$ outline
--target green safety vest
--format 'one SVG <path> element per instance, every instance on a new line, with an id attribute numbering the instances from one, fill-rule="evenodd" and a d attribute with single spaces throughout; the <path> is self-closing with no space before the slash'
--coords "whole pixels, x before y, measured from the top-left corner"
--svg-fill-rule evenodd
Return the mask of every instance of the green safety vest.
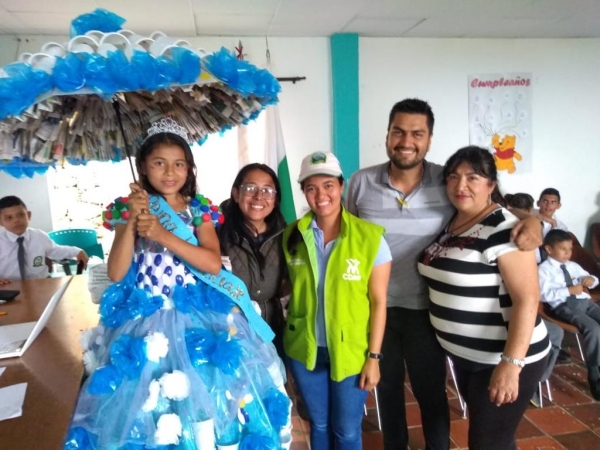
<path id="1" fill-rule="evenodd" d="M 370 315 L 370 301 L 368 295 L 369 280 L 385 228 L 354 216 L 343 208 L 340 233 L 332 251 L 326 271 L 324 292 L 326 340 L 331 364 L 331 379 L 337 382 L 361 372 L 365 361 L 369 343 Z M 284 336 L 284 348 L 287 356 L 302 362 L 310 371 L 315 369 L 317 355 L 316 326 L 317 305 L 318 263 L 313 229 L 309 227 L 315 215 L 310 212 L 286 228 L 283 237 L 284 252 L 292 286 L 292 290 Z M 290 235 L 296 227 L 301 232 L 302 238 L 291 255 L 287 245 Z"/>

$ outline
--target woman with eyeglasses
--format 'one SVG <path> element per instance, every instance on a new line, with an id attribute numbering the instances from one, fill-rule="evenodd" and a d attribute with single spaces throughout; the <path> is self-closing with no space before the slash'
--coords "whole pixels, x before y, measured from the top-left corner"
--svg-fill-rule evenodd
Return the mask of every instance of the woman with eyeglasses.
<path id="1" fill-rule="evenodd" d="M 220 227 L 219 236 L 222 256 L 229 260 L 230 268 L 235 275 L 243 280 L 253 301 L 257 303 L 263 318 L 271 327 L 276 334 L 275 346 L 281 354 L 281 333 L 283 325 L 283 312 L 280 300 L 285 272 L 285 262 L 283 256 L 281 240 L 285 225 L 285 221 L 279 207 L 281 201 L 280 186 L 276 175 L 270 167 L 263 164 L 253 163 L 242 168 L 235 179 L 231 191 L 231 197 L 222 206 L 226 222 Z"/>

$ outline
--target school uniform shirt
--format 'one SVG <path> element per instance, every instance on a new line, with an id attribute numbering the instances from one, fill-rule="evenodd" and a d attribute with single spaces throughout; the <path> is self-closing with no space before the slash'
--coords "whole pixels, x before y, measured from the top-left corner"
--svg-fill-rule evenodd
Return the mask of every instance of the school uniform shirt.
<path id="1" fill-rule="evenodd" d="M 48 268 L 45 262 L 45 257 L 55 260 L 68 259 L 74 259 L 82 249 L 76 247 L 59 245 L 53 242 L 46 233 L 38 229 L 28 228 L 22 235 L 24 239 L 23 243 L 25 251 L 25 279 L 45 278 L 49 275 Z M 21 237 L 4 229 L 0 229 L 0 278 L 15 280 L 21 280 L 18 263 L 18 247 L 17 238 Z"/>
<path id="2" fill-rule="evenodd" d="M 562 230 L 568 232 L 568 228 L 564 222 L 563 222 L 555 216 L 554 214 L 552 218 L 556 221 L 556 227 L 554 228 L 552 226 L 549 222 L 542 220 L 542 237 L 545 238 L 545 237 L 551 229 L 557 229 Z"/>
<path id="3" fill-rule="evenodd" d="M 551 308 L 555 308 L 566 301 L 570 295 L 568 289 L 565 275 L 561 268 L 561 263 L 549 256 L 543 263 L 538 266 L 539 281 L 542 301 L 549 304 Z M 580 285 L 583 278 L 589 276 L 594 277 L 594 283 L 591 288 L 596 287 L 599 282 L 598 278 L 591 275 L 578 264 L 568 260 L 565 264 L 567 270 L 572 279 L 574 285 Z M 582 299 L 591 299 L 590 295 L 585 291 L 575 297 Z"/>
<path id="4" fill-rule="evenodd" d="M 510 240 L 511 229 L 519 220 L 505 208 L 498 208 L 469 229 L 456 236 L 443 232 L 438 237 L 424 252 L 418 265 L 419 271 L 429 285 L 430 303 L 430 318 L 440 344 L 449 353 L 468 362 L 486 365 L 498 365 L 508 337 L 508 327 L 513 304 L 499 269 L 498 260 L 502 255 L 519 250 Z M 525 360 L 527 364 L 540 360 L 548 353 L 550 346 L 546 329 L 542 321 L 537 317 Z"/>

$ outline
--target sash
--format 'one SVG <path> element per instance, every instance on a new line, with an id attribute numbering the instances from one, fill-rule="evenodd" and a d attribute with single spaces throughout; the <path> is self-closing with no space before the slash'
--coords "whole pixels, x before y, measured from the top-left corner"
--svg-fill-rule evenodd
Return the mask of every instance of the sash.
<path id="1" fill-rule="evenodd" d="M 230 272 L 222 269 L 218 275 L 207 274 L 199 270 L 183 259 L 187 268 L 201 281 L 212 287 L 225 295 L 229 298 L 239 307 L 246 317 L 250 325 L 263 341 L 268 342 L 272 341 L 274 337 L 274 333 L 269 326 L 255 310 L 251 303 L 251 299 L 247 292 L 247 289 L 243 281 Z M 151 195 L 149 198 L 149 204 L 150 212 L 157 216 L 162 226 L 179 238 L 193 245 L 198 245 L 198 241 L 195 235 L 183 221 L 172 209 L 162 197 Z"/>

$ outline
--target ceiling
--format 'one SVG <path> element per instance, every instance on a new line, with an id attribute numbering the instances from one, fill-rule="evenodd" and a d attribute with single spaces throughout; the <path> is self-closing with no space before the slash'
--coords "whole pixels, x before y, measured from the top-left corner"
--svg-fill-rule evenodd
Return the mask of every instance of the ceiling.
<path id="1" fill-rule="evenodd" d="M 67 35 L 72 18 L 100 7 L 112 11 L 127 19 L 124 27 L 143 35 L 159 30 L 171 35 L 184 36 L 226 35 L 231 36 L 329 36 L 335 33 L 357 33 L 362 36 L 382 37 L 481 38 L 555 38 L 600 37 L 600 0 L 0 0 L 0 34 L 20 34 Z"/>

